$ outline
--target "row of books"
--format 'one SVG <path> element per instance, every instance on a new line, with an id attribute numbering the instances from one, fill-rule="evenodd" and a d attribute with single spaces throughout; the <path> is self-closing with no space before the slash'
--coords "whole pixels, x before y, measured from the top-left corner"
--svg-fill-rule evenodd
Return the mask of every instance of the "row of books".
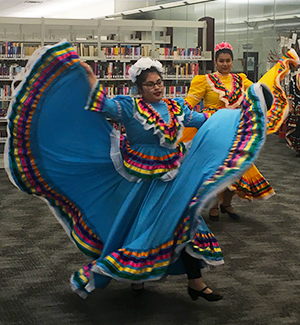
<path id="1" fill-rule="evenodd" d="M 106 60 L 107 59 L 131 59 L 135 60 L 143 56 L 151 56 L 151 46 L 147 45 L 137 46 L 125 45 L 127 46 L 120 46 L 102 47 L 101 50 Z M 193 48 L 182 48 L 175 46 L 171 48 L 167 47 L 162 47 L 154 49 L 157 53 L 153 56 L 161 59 L 201 59 L 201 47 Z M 72 45 L 77 52 L 79 56 L 98 56 L 98 50 L 97 46 L 93 45 L 86 45 L 82 43 L 72 43 Z"/>
<path id="2" fill-rule="evenodd" d="M 0 128 L 0 140 L 6 139 L 8 135 L 7 134 L 7 130 L 1 130 Z"/>
<path id="3" fill-rule="evenodd" d="M 89 62 L 89 63 L 97 77 L 103 79 L 127 79 L 130 77 L 128 72 L 131 65 L 130 63 L 115 61 L 117 62 Z M 195 63 L 180 63 L 174 64 L 176 63 L 168 64 L 163 66 L 163 72 L 162 74 L 163 78 L 186 78 L 190 79 L 199 74 L 199 63 Z"/>
<path id="4" fill-rule="evenodd" d="M 104 86 L 103 88 L 107 96 L 111 98 L 117 95 L 125 95 L 136 96 L 138 92 L 137 87 L 133 86 L 134 87 L 125 85 L 123 86 L 117 86 L 111 85 L 109 86 Z"/>
<path id="5" fill-rule="evenodd" d="M 143 56 L 151 56 L 150 46 L 145 45 L 140 47 L 136 46 L 126 45 L 128 46 L 122 46 L 102 47 L 101 49 L 103 56 L 107 59 L 137 59 Z M 73 47 L 79 56 L 92 56 L 90 57 L 98 56 L 98 47 L 94 45 L 86 45 L 82 43 L 72 43 Z"/>
<path id="6" fill-rule="evenodd" d="M 144 56 L 151 56 L 151 46 L 148 45 L 138 46 L 125 45 L 127 46 L 122 46 L 102 47 L 101 49 L 106 59 L 130 59 L 134 60 Z M 171 48 L 161 47 L 156 49 L 157 55 L 153 55 L 161 59 L 201 59 L 201 47 L 195 48 L 180 48 L 175 46 Z M 41 46 L 39 45 L 35 46 L 17 42 L 4 42 L 0 44 L 0 58 L 21 58 L 32 55 L 33 52 Z M 72 43 L 72 45 L 79 56 L 86 56 L 97 57 L 99 53 L 96 45 L 86 45 L 82 43 Z"/>
<path id="7" fill-rule="evenodd" d="M 177 59 L 200 59 L 201 57 L 201 47 L 193 48 L 180 48 L 176 46 L 171 48 L 165 47 L 161 47 L 157 49 L 159 59 L 172 59 L 176 60 Z"/>
<path id="8" fill-rule="evenodd" d="M 109 86 L 104 86 L 104 89 L 108 97 L 109 96 L 110 97 L 118 95 L 127 95 L 136 96 L 138 93 L 137 87 L 135 86 L 124 85 L 120 86 L 111 85 Z M 167 86 L 165 87 L 164 88 L 164 96 L 168 97 L 169 96 L 173 97 L 182 96 L 186 94 L 187 94 L 189 86 Z M 10 99 L 11 93 L 11 86 L 9 85 L 5 85 L 0 87 L 0 100 L 9 99 Z"/>
<path id="9" fill-rule="evenodd" d="M 103 47 L 102 50 L 106 59 L 132 59 L 134 60 L 139 58 L 143 56 L 151 56 L 151 47 L 147 45 L 144 45 L 140 47 L 136 46 L 132 46 L 128 45 L 129 46 L 113 47 Z"/>
<path id="10" fill-rule="evenodd" d="M 163 77 L 166 78 L 192 78 L 197 75 L 199 74 L 199 63 L 195 63 L 191 62 L 193 63 L 182 63 L 178 64 L 174 63 L 169 65 L 165 65 L 163 68 Z"/>
<path id="11" fill-rule="evenodd" d="M 4 100 L 9 99 L 11 95 L 11 85 L 4 85 L 0 86 L 0 101 L 1 99 Z"/>
<path id="12" fill-rule="evenodd" d="M 133 96 L 133 97 L 138 95 L 138 91 L 136 87 L 134 86 L 126 86 L 128 85 L 117 87 L 113 85 L 103 87 L 105 92 L 107 96 L 111 98 L 117 95 L 128 95 Z M 188 92 L 189 87 L 187 86 L 166 86 L 168 87 L 164 87 L 164 97 L 167 98 L 182 97 L 186 97 Z"/>
<path id="13" fill-rule="evenodd" d="M 0 43 L 0 58 L 24 58 L 24 57 L 32 55 L 34 51 L 40 47 L 41 45 L 32 46 L 17 42 L 2 42 L 4 43 Z"/>
<path id="14" fill-rule="evenodd" d="M 0 79 L 11 79 L 23 70 L 25 68 L 15 63 L 11 64 L 8 64 L 4 62 L 0 62 Z"/>
<path id="15" fill-rule="evenodd" d="M 89 62 L 95 74 L 98 78 L 105 79 L 129 79 L 129 74 L 128 72 L 131 65 L 130 63 L 115 61 L 117 62 Z M 175 63 L 164 65 L 162 74 L 163 78 L 172 78 L 176 79 L 181 78 L 185 78 L 189 79 L 192 78 L 199 73 L 199 63 L 195 63 Z M 0 62 L 0 79 L 11 79 L 23 70 L 25 68 L 21 66 L 14 63 L 10 65 L 6 63 Z"/>
<path id="16" fill-rule="evenodd" d="M 2 118 L 7 115 L 7 108 L 9 107 L 4 107 L 3 102 L 0 102 L 0 117 L 2 117 Z M 3 108 L 2 106 L 3 104 Z"/>

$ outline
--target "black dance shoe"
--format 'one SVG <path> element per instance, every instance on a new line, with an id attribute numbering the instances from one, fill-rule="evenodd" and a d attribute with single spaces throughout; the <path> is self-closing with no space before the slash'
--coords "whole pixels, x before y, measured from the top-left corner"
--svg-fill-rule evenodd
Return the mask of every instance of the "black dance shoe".
<path id="1" fill-rule="evenodd" d="M 139 295 L 143 294 L 144 290 L 144 283 L 133 283 L 131 284 L 132 292 L 134 297 L 141 296 Z"/>
<path id="2" fill-rule="evenodd" d="M 199 291 L 188 287 L 188 293 L 192 299 L 192 300 L 196 300 L 200 297 L 201 297 L 208 301 L 217 301 L 222 299 L 223 297 L 219 294 L 215 292 L 208 293 L 204 293 L 204 292 L 208 287 L 206 286 L 205 288 Z"/>
<path id="3" fill-rule="evenodd" d="M 230 218 L 234 220 L 236 220 L 236 221 L 241 219 L 240 216 L 233 212 L 230 212 L 226 209 L 232 206 L 231 205 L 227 206 L 226 207 L 221 204 L 220 207 L 222 213 L 227 213 Z"/>

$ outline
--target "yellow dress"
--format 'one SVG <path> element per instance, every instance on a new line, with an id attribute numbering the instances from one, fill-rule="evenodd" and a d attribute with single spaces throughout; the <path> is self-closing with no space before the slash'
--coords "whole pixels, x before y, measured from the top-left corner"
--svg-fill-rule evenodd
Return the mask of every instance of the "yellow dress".
<path id="1" fill-rule="evenodd" d="M 203 107 L 202 112 L 213 114 L 218 110 L 224 108 L 235 109 L 239 107 L 243 99 L 245 90 L 253 84 L 243 73 L 239 74 L 231 74 L 224 76 L 216 72 L 208 75 L 199 75 L 193 78 L 186 100 L 193 108 L 203 99 Z M 289 64 L 296 66 L 299 62 L 298 56 L 294 50 L 290 50 L 287 54 L 280 59 L 278 63 L 258 81 L 267 85 L 270 89 L 273 95 L 274 101 L 271 108 L 268 112 L 268 134 L 276 132 L 288 114 L 288 105 L 286 96 L 280 84 L 283 79 L 289 70 Z M 230 186 L 230 190 L 235 190 L 240 197 L 252 200 L 253 198 L 266 199 L 275 194 L 274 190 L 263 176 L 253 164 L 252 166 L 240 179 Z M 195 128 L 185 128 L 182 137 L 180 141 L 186 142 L 192 140 L 197 131 Z"/>

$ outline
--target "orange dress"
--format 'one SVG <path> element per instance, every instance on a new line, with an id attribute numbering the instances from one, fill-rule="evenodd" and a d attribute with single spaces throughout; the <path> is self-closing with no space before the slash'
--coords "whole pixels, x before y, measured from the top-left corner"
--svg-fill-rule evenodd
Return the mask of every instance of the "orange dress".
<path id="1" fill-rule="evenodd" d="M 245 90 L 253 84 L 243 73 L 239 74 L 231 74 L 223 76 L 216 72 L 208 75 L 199 75 L 193 78 L 186 100 L 193 108 L 203 99 L 203 112 L 213 114 L 218 110 L 223 108 L 234 109 L 239 108 L 244 96 Z M 287 54 L 280 59 L 278 63 L 258 81 L 265 84 L 270 88 L 274 98 L 273 104 L 267 115 L 268 121 L 268 134 L 276 132 L 288 113 L 288 105 L 285 93 L 281 87 L 280 83 L 289 71 L 289 64 L 296 66 L 299 62 L 299 58 L 294 50 L 290 50 Z M 255 198 L 260 199 L 266 199 L 275 194 L 273 189 L 268 182 L 253 164 L 250 169 L 242 175 L 242 177 L 229 187 L 231 190 L 235 190 L 240 197 L 251 200 Z M 197 131 L 195 128 L 185 128 L 182 137 L 180 141 L 186 142 L 192 140 Z"/>

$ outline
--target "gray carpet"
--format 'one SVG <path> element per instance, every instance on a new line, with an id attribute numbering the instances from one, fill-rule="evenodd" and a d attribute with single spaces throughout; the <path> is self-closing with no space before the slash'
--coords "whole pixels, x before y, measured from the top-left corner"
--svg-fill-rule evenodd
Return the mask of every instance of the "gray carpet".
<path id="1" fill-rule="evenodd" d="M 188 324 L 199 325 L 221 324 L 240 325 L 267 324 L 277 325 L 290 324 L 300 324 L 300 201 L 299 197 L 300 171 L 300 161 L 277 135 L 268 136 L 268 139 L 256 164 L 278 194 L 267 201 L 246 202 L 237 198 L 234 202 L 236 209 L 242 216 L 241 222 L 235 222 L 223 215 L 218 223 L 207 222 L 221 244 L 226 264 L 203 274 L 207 283 L 224 295 L 224 299 L 215 303 L 210 303 L 203 300 L 192 301 L 187 294 L 185 277 L 171 277 L 165 282 L 147 284 L 145 293 L 139 298 L 134 298 L 128 285 L 114 281 L 104 290 L 96 290 L 85 301 L 71 292 L 69 285 L 69 276 L 88 261 L 68 239 L 61 227 L 41 200 L 21 192 L 10 183 L 3 168 L 0 173 L 0 324 L 45 324 L 49 325 L 72 324 L 105 324 L 179 325 Z M 205 220 L 208 214 L 204 213 Z"/>

